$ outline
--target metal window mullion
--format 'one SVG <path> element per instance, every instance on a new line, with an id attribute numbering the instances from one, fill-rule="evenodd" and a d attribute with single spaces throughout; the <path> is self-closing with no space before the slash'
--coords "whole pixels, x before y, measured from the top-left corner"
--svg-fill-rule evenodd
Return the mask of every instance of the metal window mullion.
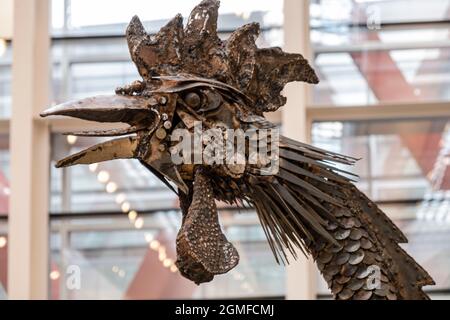
<path id="1" fill-rule="evenodd" d="M 46 299 L 48 295 L 49 234 L 48 229 L 49 175 L 50 144 L 49 129 L 47 123 L 34 121 L 38 114 L 49 104 L 50 76 L 49 50 L 50 46 L 49 26 L 50 16 L 50 0 L 22 0 L 14 2 L 14 43 L 12 73 L 12 97 L 13 105 L 10 123 L 11 189 L 9 208 L 8 293 L 9 299 Z"/>
<path id="2" fill-rule="evenodd" d="M 303 54 L 307 59 L 312 60 L 312 52 L 310 43 L 309 6 L 309 0 L 300 1 L 296 0 L 284 0 L 284 34 L 285 46 L 284 50 L 288 52 L 295 52 Z M 292 138 L 303 141 L 307 140 L 309 127 L 308 121 L 306 121 L 306 106 L 309 101 L 310 94 L 306 84 L 295 83 L 291 83 L 286 86 L 285 95 L 287 98 L 287 104 L 282 109 L 282 120 L 283 134 Z M 316 299 L 317 291 L 317 270 L 313 263 L 312 259 L 308 259 L 299 252 L 297 261 L 292 261 L 290 265 L 286 267 L 286 299 Z"/>

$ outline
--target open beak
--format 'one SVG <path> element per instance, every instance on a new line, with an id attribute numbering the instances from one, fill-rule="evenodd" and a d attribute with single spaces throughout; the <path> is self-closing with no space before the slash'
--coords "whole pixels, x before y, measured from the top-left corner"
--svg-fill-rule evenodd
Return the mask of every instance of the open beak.
<path id="1" fill-rule="evenodd" d="M 129 135 L 137 132 L 143 130 L 150 132 L 154 131 L 158 125 L 160 120 L 158 112 L 151 108 L 156 105 L 154 99 L 135 96 L 107 95 L 109 96 L 100 96 L 68 102 L 51 108 L 41 113 L 41 117 L 56 116 L 68 116 L 85 120 L 114 123 L 115 122 L 128 123 L 129 127 L 124 129 L 100 130 L 73 132 L 65 133 L 78 136 L 127 136 L 101 143 L 67 157 L 57 162 L 56 167 L 65 167 L 80 164 L 89 164 L 117 159 L 124 159 L 135 158 L 137 146 L 137 138 Z"/>

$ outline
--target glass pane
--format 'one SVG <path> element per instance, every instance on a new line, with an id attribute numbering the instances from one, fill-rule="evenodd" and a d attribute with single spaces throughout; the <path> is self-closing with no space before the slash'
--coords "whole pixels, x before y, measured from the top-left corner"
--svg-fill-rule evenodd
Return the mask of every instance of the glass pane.
<path id="1" fill-rule="evenodd" d="M 9 186 L 10 177 L 9 162 L 9 135 L 5 134 L 0 134 L 0 300 L 7 298 L 6 291 L 7 293 L 7 272 L 8 232 L 8 210 L 10 189 Z"/>
<path id="2" fill-rule="evenodd" d="M 142 0 L 130 0 L 125 3 L 103 0 L 84 0 L 70 1 L 70 6 L 64 7 L 64 0 L 53 0 L 53 23 L 54 34 L 59 35 L 78 34 L 82 35 L 103 34 L 123 34 L 127 24 L 137 13 L 149 32 L 155 32 L 177 14 L 181 13 L 186 20 L 192 9 L 200 2 L 196 0 L 168 0 L 156 3 L 152 1 Z M 262 27 L 281 27 L 283 22 L 282 10 L 283 0 L 250 0 L 244 1 L 228 0 L 221 3 L 219 25 L 219 30 L 232 30 L 246 23 L 255 21 L 260 23 Z"/>
<path id="3" fill-rule="evenodd" d="M 0 300 L 4 300 L 7 299 L 7 269 L 8 261 L 7 263 L 8 242 L 7 219 L 6 215 L 0 215 Z"/>
<path id="4" fill-rule="evenodd" d="M 385 24 L 402 22 L 403 23 L 432 22 L 438 22 L 446 19 L 450 17 L 450 12 L 448 11 L 450 4 L 449 0 L 429 0 L 425 1 L 421 0 L 355 0 L 311 0 L 311 24 L 315 27 L 326 27 L 333 26 L 337 24 L 363 24 L 367 23 L 368 18 L 376 14 L 379 18 L 380 22 Z"/>
<path id="5" fill-rule="evenodd" d="M 72 99 L 85 97 L 100 94 L 113 94 L 114 90 L 117 86 L 124 85 L 138 79 L 138 73 L 129 56 L 128 49 L 124 38 L 118 39 L 95 39 L 54 41 L 52 47 L 53 71 L 52 69 L 53 85 L 53 103 L 57 104 Z"/>
<path id="6" fill-rule="evenodd" d="M 389 1 L 342 1 L 316 0 L 311 2 L 311 37 L 315 54 L 315 62 L 321 83 L 313 89 L 313 105 L 369 105 L 385 103 L 436 101 L 446 101 L 450 99 L 448 61 L 449 50 L 448 46 L 449 30 L 447 21 L 450 10 L 450 0 L 418 1 L 393 0 Z"/>
<path id="7" fill-rule="evenodd" d="M 357 165 L 349 170 L 360 176 L 359 187 L 375 200 L 382 201 L 417 199 L 423 199 L 430 188 L 445 186 L 449 172 L 445 168 L 446 159 L 444 154 L 449 146 L 445 145 L 450 133 L 450 118 L 429 120 L 393 121 L 329 122 L 318 122 L 313 125 L 312 138 L 314 144 L 337 152 L 357 157 L 362 159 Z"/>
<path id="8" fill-rule="evenodd" d="M 58 213 L 101 212 L 120 211 L 124 202 L 128 203 L 132 209 L 142 211 L 171 208 L 177 204 L 177 196 L 136 160 L 116 160 L 97 164 L 93 166 L 81 165 L 57 170 L 52 164 L 52 183 L 51 212 Z M 79 138 L 74 142 L 58 133 L 53 136 L 53 165 L 57 160 L 108 139 L 90 138 Z M 103 180 L 106 174 L 108 179 Z"/>
<path id="9" fill-rule="evenodd" d="M 413 257 L 428 270 L 436 282 L 436 286 L 426 288 L 430 290 L 450 290 L 450 249 L 449 245 L 450 217 L 450 170 L 449 166 L 450 142 L 450 118 L 442 119 L 408 120 L 344 122 L 318 122 L 313 125 L 312 139 L 315 145 L 338 152 L 362 158 L 353 171 L 361 176 L 357 186 L 380 205 L 408 237 L 410 243 L 403 245 Z M 325 295 L 329 294 L 325 281 L 319 279 L 319 293 Z"/>
<path id="10" fill-rule="evenodd" d="M 254 213 L 235 214 L 235 210 L 221 212 L 221 220 L 228 238 L 237 246 L 241 257 L 240 265 L 227 275 L 216 277 L 215 281 L 199 287 L 181 277 L 171 264 L 175 258 L 175 239 L 180 223 L 177 197 L 136 160 L 121 160 L 90 166 L 80 166 L 64 169 L 54 169 L 54 162 L 65 156 L 102 141 L 95 138 L 80 138 L 73 140 L 56 133 L 52 135 L 51 204 L 51 242 L 52 258 L 50 279 L 52 299 L 90 299 L 185 298 L 276 297 L 284 295 L 284 268 L 277 265 Z M 179 11 L 186 17 L 198 1 L 168 1 L 159 3 L 156 11 L 153 2 L 134 0 L 126 4 L 109 1 L 70 1 L 54 0 L 53 5 L 53 41 L 52 45 L 53 103 L 102 94 L 113 94 L 115 88 L 140 78 L 130 59 L 124 35 L 127 23 L 137 12 L 149 32 L 155 32 Z M 282 0 L 240 2 L 233 0 L 222 2 L 219 20 L 219 37 L 226 39 L 235 28 L 251 21 L 258 21 L 264 30 L 258 40 L 259 47 L 282 46 Z M 72 267 L 79 268 L 81 275 L 81 286 L 79 290 L 69 288 L 66 283 L 70 276 L 66 272 Z M 161 247 L 165 247 L 166 268 L 160 252 Z M 160 248 L 150 248 L 152 240 L 160 242 Z M 97 12 L 105 12 L 100 17 Z"/>
<path id="11" fill-rule="evenodd" d="M 0 38 L 0 118 L 9 118 L 11 110 L 11 73 L 12 51 L 12 47 L 10 43 Z"/>
<path id="12" fill-rule="evenodd" d="M 52 45 L 52 53 L 53 67 L 52 71 L 53 97 L 53 103 L 57 104 L 72 99 L 85 97 L 100 94 L 113 94 L 115 88 L 129 83 L 140 78 L 136 69 L 130 58 L 124 34 L 126 26 L 121 26 L 120 37 L 90 38 L 91 34 L 81 38 L 55 38 Z M 282 30 L 277 28 L 264 29 L 258 40 L 258 47 L 282 46 Z M 219 35 L 224 39 L 229 36 L 230 32 L 224 32 Z"/>
<path id="13" fill-rule="evenodd" d="M 52 259 L 51 295 L 53 299 L 138 299 L 199 298 L 276 297 L 284 295 L 284 267 L 276 264 L 255 214 L 250 212 L 240 215 L 230 211 L 221 211 L 221 220 L 228 237 L 238 248 L 241 258 L 238 267 L 225 275 L 215 277 L 214 281 L 198 286 L 182 277 L 173 265 L 176 256 L 174 244 L 180 221 L 180 213 L 176 211 L 165 211 L 142 216 L 145 222 L 141 229 L 129 229 L 129 220 L 116 215 L 104 217 L 61 219 L 52 219 L 52 235 L 51 239 Z M 68 274 L 63 271 L 74 267 L 80 270 L 80 289 L 72 289 L 66 285 Z"/>
<path id="14" fill-rule="evenodd" d="M 407 101 L 415 102 L 434 101 L 450 101 L 450 78 L 448 72 L 450 64 L 447 58 L 450 53 L 449 48 L 432 48 L 430 49 L 386 50 L 374 52 L 345 52 L 321 53 L 316 56 L 316 63 L 321 83 L 314 90 L 314 103 L 321 105 L 368 105 L 380 103 L 399 103 Z"/>

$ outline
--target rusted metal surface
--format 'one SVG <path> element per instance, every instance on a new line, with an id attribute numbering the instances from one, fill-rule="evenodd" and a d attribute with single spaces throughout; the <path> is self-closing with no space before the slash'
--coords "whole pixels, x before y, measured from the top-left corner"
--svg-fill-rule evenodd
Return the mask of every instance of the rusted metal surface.
<path id="1" fill-rule="evenodd" d="M 228 242 L 220 227 L 212 186 L 208 172 L 200 167 L 196 171 L 194 180 L 192 200 L 187 211 L 183 216 L 183 224 L 177 238 L 178 257 L 177 261 L 177 265 L 182 275 L 198 284 L 212 280 L 214 275 L 226 273 L 238 264 L 239 258 L 237 251 L 232 244 Z"/>
<path id="2" fill-rule="evenodd" d="M 182 275 L 198 284 L 212 280 L 215 275 L 226 273 L 237 265 L 240 256 L 220 228 L 215 199 L 242 206 L 251 204 L 255 207 L 275 258 L 280 263 L 288 263 L 289 257 L 296 257 L 297 248 L 313 257 L 336 299 L 348 300 L 389 299 L 426 299 L 421 286 L 432 284 L 433 280 L 398 244 L 406 241 L 405 237 L 380 209 L 352 185 L 352 174 L 336 168 L 336 164 L 353 165 L 357 159 L 337 154 L 282 137 L 279 146 L 279 169 L 268 175 L 261 174 L 267 164 L 263 161 L 241 164 L 175 164 L 171 156 L 180 152 L 171 139 L 175 129 L 185 129 L 193 136 L 196 129 L 195 122 L 201 122 L 202 130 L 219 129 L 218 137 L 227 134 L 227 129 L 272 129 L 276 127 L 264 118 L 263 112 L 274 111 L 285 104 L 286 100 L 281 94 L 284 85 L 294 80 L 315 84 L 318 79 L 313 69 L 301 55 L 284 53 L 280 48 L 257 49 L 255 41 L 259 33 L 259 24 L 252 23 L 237 29 L 226 42 L 219 39 L 216 32 L 219 2 L 215 0 L 204 0 L 193 10 L 184 29 L 182 17 L 178 15 L 154 36 L 148 35 L 137 17 L 133 18 L 126 32 L 131 57 L 143 79 L 116 89 L 116 95 L 90 98 L 68 103 L 49 109 L 42 116 L 62 115 L 103 122 L 123 122 L 129 124 L 129 128 L 120 130 L 79 132 L 74 134 L 89 136 L 109 136 L 134 135 L 106 142 L 68 157 L 58 162 L 59 167 L 100 162 L 121 158 L 136 158 L 179 196 L 182 212 L 182 225 L 177 238 L 177 265 Z"/>

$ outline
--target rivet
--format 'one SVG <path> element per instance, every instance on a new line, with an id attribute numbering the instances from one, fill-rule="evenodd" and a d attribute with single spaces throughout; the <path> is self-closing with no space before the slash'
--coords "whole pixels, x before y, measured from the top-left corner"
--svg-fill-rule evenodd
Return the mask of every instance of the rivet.
<path id="1" fill-rule="evenodd" d="M 156 137 L 160 140 L 164 139 L 167 135 L 166 130 L 163 128 L 159 128 L 155 133 Z"/>
<path id="2" fill-rule="evenodd" d="M 162 120 L 164 121 L 168 120 L 169 117 L 168 116 L 166 113 L 163 113 L 162 116 Z"/>
<path id="3" fill-rule="evenodd" d="M 172 127 L 172 123 L 170 121 L 166 121 L 164 122 L 164 126 L 166 129 L 170 129 Z"/>
<path id="4" fill-rule="evenodd" d="M 158 104 L 157 100 L 153 97 L 151 97 L 148 101 L 148 102 L 150 106 L 154 106 Z"/>
<path id="5" fill-rule="evenodd" d="M 161 96 L 159 99 L 159 103 L 162 105 L 165 105 L 167 102 L 167 98 L 165 96 Z"/>

